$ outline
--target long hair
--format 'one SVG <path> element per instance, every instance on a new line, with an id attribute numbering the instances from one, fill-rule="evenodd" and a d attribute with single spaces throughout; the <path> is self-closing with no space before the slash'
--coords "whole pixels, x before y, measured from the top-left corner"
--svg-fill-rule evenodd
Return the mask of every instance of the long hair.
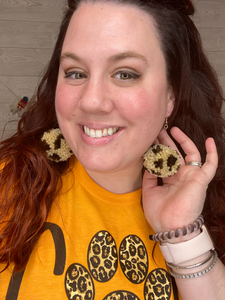
<path id="1" fill-rule="evenodd" d="M 208 227 L 213 237 L 220 258 L 225 262 L 225 238 L 223 233 L 225 229 L 224 217 L 225 213 L 225 189 L 224 170 L 225 166 L 224 131 L 225 124 L 221 114 L 223 99 L 222 92 L 215 74 L 207 59 L 202 47 L 199 34 L 190 17 L 194 12 L 194 8 L 190 0 L 68 0 L 68 5 L 65 11 L 58 38 L 49 64 L 33 98 L 32 104 L 22 117 L 18 125 L 18 130 L 15 135 L 0 143 L 0 197 L 0 262 L 5 263 L 7 268 L 11 262 L 16 263 L 16 271 L 22 270 L 26 265 L 34 246 L 38 239 L 54 200 L 60 192 L 62 174 L 68 170 L 69 164 L 64 162 L 59 163 L 51 162 L 47 159 L 45 149 L 41 141 L 41 137 L 45 131 L 58 126 L 54 104 L 60 58 L 62 47 L 69 23 L 74 12 L 82 2 L 114 2 L 120 5 L 134 5 L 153 16 L 161 46 L 166 61 L 168 82 L 173 88 L 176 99 L 174 110 L 169 120 L 169 127 L 177 126 L 187 134 L 194 142 L 201 153 L 203 163 L 206 157 L 205 144 L 206 137 L 213 137 L 216 141 L 219 157 L 219 166 L 216 174 L 209 186 L 203 213 Z"/>

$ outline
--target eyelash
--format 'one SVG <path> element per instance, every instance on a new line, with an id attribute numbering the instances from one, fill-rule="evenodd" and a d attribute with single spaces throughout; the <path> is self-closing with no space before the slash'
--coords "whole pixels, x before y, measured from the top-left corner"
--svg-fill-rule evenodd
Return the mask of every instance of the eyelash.
<path id="1" fill-rule="evenodd" d="M 72 71 L 70 72 L 65 72 L 65 74 L 64 78 L 68 78 L 72 76 L 72 75 L 81 74 L 82 74 L 83 77 L 81 78 L 74 78 L 78 80 L 80 79 L 87 78 L 87 74 L 86 76 L 84 73 L 76 71 Z"/>
<path id="2" fill-rule="evenodd" d="M 118 72 L 114 75 L 112 76 L 115 77 L 118 75 L 122 76 L 123 75 L 125 74 L 128 75 L 129 78 L 119 78 L 120 80 L 125 81 L 131 80 L 133 79 L 137 79 L 141 77 L 142 76 L 138 74 L 133 72 L 123 70 Z M 83 74 L 85 73 L 75 71 L 71 71 L 69 72 L 65 72 L 65 74 L 64 78 L 68 78 L 72 76 L 72 75 L 76 75 L 78 74 L 83 76 L 79 78 L 72 78 L 78 80 L 80 79 L 87 78 L 87 75 Z"/>
<path id="3" fill-rule="evenodd" d="M 122 71 L 117 72 L 114 76 L 119 75 L 125 74 L 129 76 L 131 78 L 120 79 L 123 81 L 134 79 L 137 79 L 141 77 L 142 76 L 136 73 L 124 70 Z"/>

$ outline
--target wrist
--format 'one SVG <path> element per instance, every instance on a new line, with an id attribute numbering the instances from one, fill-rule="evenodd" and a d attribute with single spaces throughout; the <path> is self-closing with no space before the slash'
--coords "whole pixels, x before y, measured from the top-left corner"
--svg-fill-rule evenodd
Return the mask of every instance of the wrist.
<path id="1" fill-rule="evenodd" d="M 159 245 L 163 255 L 165 259 L 168 263 L 172 263 L 176 265 L 192 260 L 203 255 L 212 249 L 214 249 L 212 241 L 205 226 L 202 226 L 202 232 L 193 238 L 188 240 L 173 244 L 174 243 L 163 242 L 165 243 Z"/>
<path id="2" fill-rule="evenodd" d="M 184 241 L 193 238 L 200 233 L 199 229 L 203 226 L 204 222 L 204 219 L 202 215 L 200 215 L 194 222 L 186 226 L 181 227 L 174 230 L 166 231 L 152 235 L 149 236 L 150 240 L 163 242 L 167 242 L 168 241 L 172 243 L 177 242 L 181 240 Z M 196 234 L 194 233 L 195 231 L 196 233 Z"/>
<path id="3" fill-rule="evenodd" d="M 175 244 L 183 242 L 185 242 L 194 238 L 201 234 L 201 229 L 199 229 L 195 231 L 184 236 L 180 236 L 177 238 L 174 237 L 165 241 L 161 241 L 160 244 L 163 245 L 166 243 Z"/>

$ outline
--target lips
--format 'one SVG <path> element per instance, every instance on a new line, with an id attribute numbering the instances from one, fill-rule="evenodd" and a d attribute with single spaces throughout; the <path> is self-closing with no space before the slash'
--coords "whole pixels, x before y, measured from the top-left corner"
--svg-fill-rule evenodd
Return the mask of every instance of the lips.
<path id="1" fill-rule="evenodd" d="M 93 129 L 86 126 L 84 126 L 84 133 L 90 137 L 93 138 L 100 138 L 104 137 L 111 136 L 117 132 L 119 131 L 119 127 L 113 127 L 101 129 Z"/>

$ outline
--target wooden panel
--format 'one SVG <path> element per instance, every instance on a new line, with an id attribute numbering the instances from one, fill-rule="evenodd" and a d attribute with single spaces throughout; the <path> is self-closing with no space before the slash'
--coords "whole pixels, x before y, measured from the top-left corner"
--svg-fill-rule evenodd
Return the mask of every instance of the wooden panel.
<path id="1" fill-rule="evenodd" d="M 209 1 L 203 1 L 195 0 L 196 11 L 196 15 L 194 16 L 194 20 L 197 26 L 200 27 L 223 28 L 225 27 L 225 1 L 213 1 L 215 0 Z"/>
<path id="2" fill-rule="evenodd" d="M 217 2 L 225 2 L 225 0 L 209 0 L 211 1 L 207 0 L 191 0 L 194 2 L 198 2 L 196 3 L 201 2 L 210 2 L 210 1 L 214 3 Z"/>
<path id="3" fill-rule="evenodd" d="M 224 97 L 225 95 L 225 76 L 218 76 L 220 84 L 224 91 Z"/>
<path id="4" fill-rule="evenodd" d="M 203 43 L 204 49 L 207 51 L 225 51 L 225 28 L 216 28 L 218 29 L 212 28 L 199 28 L 199 31 L 201 35 Z"/>
<path id="5" fill-rule="evenodd" d="M 62 10 L 65 4 L 65 0 L 0 0 L 0 20 L 13 20 L 28 21 L 51 22 L 57 22 L 61 21 L 62 15 Z"/>
<path id="6" fill-rule="evenodd" d="M 0 121 L 0 125 L 2 129 L 0 129 L 0 141 L 4 140 L 4 139 L 8 138 L 17 132 L 18 121 L 16 119 L 15 123 L 14 121 L 8 122 L 5 124 L 5 128 L 4 126 L 1 126 L 1 122 Z"/>
<path id="7" fill-rule="evenodd" d="M 40 76 L 40 74 L 46 66 L 49 61 L 52 54 L 52 49 L 34 49 L 12 48 L 0 48 L 0 64 L 1 66 L 0 71 L 0 75 L 7 76 Z"/>
<path id="8" fill-rule="evenodd" d="M 39 77 L 14 77 L 0 76 L 0 141 L 5 126 L 5 130 L 4 139 L 16 132 L 17 125 L 19 118 L 16 114 L 12 114 L 10 109 L 10 105 L 16 100 L 17 101 L 24 96 L 28 96 L 29 100 L 32 97 L 35 90 L 39 81 Z"/>
<path id="9" fill-rule="evenodd" d="M 1 110 L 0 113 L 0 138 L 3 131 L 11 131 L 16 130 L 18 124 L 18 120 L 20 119 L 17 115 L 13 115 L 8 112 L 9 111 Z"/>
<path id="10" fill-rule="evenodd" d="M 60 23 L 52 23 L 34 22 L 12 21 L 0 21 L 0 45 L 6 48 L 48 48 L 52 49 L 54 46 L 56 38 L 59 28 Z"/>
<path id="11" fill-rule="evenodd" d="M 194 0 L 195 5 L 196 9 L 196 13 L 194 17 L 194 21 L 201 35 L 203 43 L 203 46 L 209 58 L 219 77 L 221 85 L 225 92 L 225 29 L 225 1 L 216 1 Z"/>
<path id="12" fill-rule="evenodd" d="M 209 59 L 216 71 L 219 77 L 220 76 L 225 76 L 225 52 L 207 52 Z"/>
<path id="13" fill-rule="evenodd" d="M 33 95 L 39 82 L 39 77 L 23 77 L 17 76 L 19 77 L 9 76 L 0 76 L 0 83 L 6 88 L 3 90 L 0 89 L 0 95 L 1 95 L 0 99 L 0 103 L 5 101 L 9 102 L 8 98 L 10 91 L 14 98 L 17 97 L 21 97 L 26 96 L 30 99 Z M 10 100 L 12 103 L 12 99 L 10 96 Z"/>
<path id="14" fill-rule="evenodd" d="M 10 104 L 14 101 L 15 97 L 15 95 L 7 89 L 7 87 L 0 82 L 0 95 L 5 95 L 5 98 L 0 98 L 1 99 L 0 106 L 0 140 L 1 140 L 4 128 L 5 126 L 5 131 L 4 138 L 8 137 L 11 134 L 15 132 L 19 118 L 15 115 L 13 116 L 10 110 Z M 14 119 L 17 122 L 11 122 L 6 125 L 7 122 Z"/>
<path id="15" fill-rule="evenodd" d="M 7 139 L 8 138 L 14 134 L 15 132 L 15 130 L 10 131 L 6 131 L 3 133 L 4 132 L 0 130 L 0 141 L 3 140 Z"/>
<path id="16" fill-rule="evenodd" d="M 7 88 L 7 86 L 1 82 L 1 78 L 0 81 L 0 103 L 9 103 L 9 101 L 11 102 L 13 98 L 14 96 L 15 98 L 15 94 Z"/>

